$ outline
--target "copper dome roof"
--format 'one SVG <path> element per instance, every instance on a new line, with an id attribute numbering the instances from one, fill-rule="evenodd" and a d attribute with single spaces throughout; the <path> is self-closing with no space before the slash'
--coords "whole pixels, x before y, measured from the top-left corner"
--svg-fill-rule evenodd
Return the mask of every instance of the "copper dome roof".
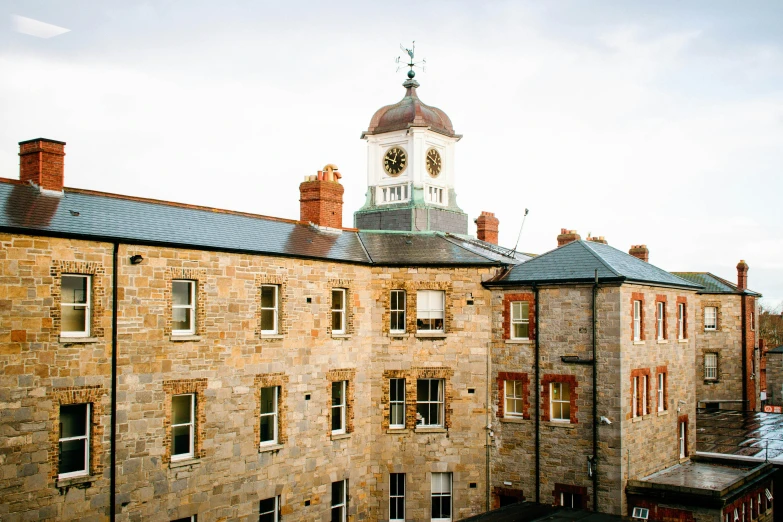
<path id="1" fill-rule="evenodd" d="M 420 84 L 412 79 L 402 83 L 406 90 L 405 98 L 395 104 L 384 106 L 374 114 L 367 130 L 362 133 L 362 137 L 415 127 L 426 127 L 435 132 L 451 137 L 462 137 L 455 133 L 450 119 L 441 109 L 424 104 L 417 96 L 416 89 Z"/>

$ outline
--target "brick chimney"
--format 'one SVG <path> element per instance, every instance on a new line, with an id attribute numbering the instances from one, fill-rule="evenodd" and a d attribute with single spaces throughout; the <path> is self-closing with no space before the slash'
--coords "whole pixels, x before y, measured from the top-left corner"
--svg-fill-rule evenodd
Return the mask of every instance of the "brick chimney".
<path id="1" fill-rule="evenodd" d="M 62 192 L 64 184 L 64 142 L 41 138 L 19 142 L 20 150 L 20 180 L 25 183 L 31 182 L 42 190 L 57 192 Z"/>
<path id="2" fill-rule="evenodd" d="M 499 221 L 492 212 L 482 211 L 480 216 L 474 221 L 477 226 L 477 235 L 478 239 L 490 243 L 497 245 L 498 243 L 498 235 Z"/>
<path id="3" fill-rule="evenodd" d="M 597 237 L 588 237 L 586 240 L 588 241 L 605 244 L 609 243 L 606 241 L 604 236 L 599 236 Z"/>
<path id="4" fill-rule="evenodd" d="M 736 267 L 737 269 L 737 285 L 739 290 L 745 290 L 747 287 L 747 275 L 749 267 L 745 261 L 741 260 Z"/>
<path id="5" fill-rule="evenodd" d="M 326 227 L 342 229 L 342 212 L 344 188 L 339 181 L 341 175 L 337 170 L 337 166 L 329 164 L 315 175 L 306 177 L 304 182 L 300 183 L 300 221 Z"/>
<path id="6" fill-rule="evenodd" d="M 649 251 L 646 245 L 632 245 L 628 253 L 633 256 L 645 262 L 649 262 Z"/>
<path id="7" fill-rule="evenodd" d="M 562 228 L 560 233 L 557 237 L 558 247 L 562 246 L 574 241 L 581 239 L 581 236 L 574 230 L 570 230 Z"/>

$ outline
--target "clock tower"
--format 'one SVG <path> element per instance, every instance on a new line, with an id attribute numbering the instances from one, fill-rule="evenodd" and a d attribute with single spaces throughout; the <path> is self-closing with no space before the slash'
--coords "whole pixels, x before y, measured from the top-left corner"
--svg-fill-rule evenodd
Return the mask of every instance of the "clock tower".
<path id="1" fill-rule="evenodd" d="M 390 230 L 416 232 L 433 231 L 467 234 L 469 217 L 457 206 L 455 188 L 454 147 L 462 136 L 455 133 L 450 119 L 442 110 L 425 104 L 419 99 L 416 90 L 419 86 L 412 69 L 403 85 L 406 90 L 404 98 L 398 103 L 383 107 L 374 114 L 367 130 L 362 133 L 361 138 L 367 140 L 368 186 L 365 205 L 354 214 L 355 228 L 367 230 Z"/>

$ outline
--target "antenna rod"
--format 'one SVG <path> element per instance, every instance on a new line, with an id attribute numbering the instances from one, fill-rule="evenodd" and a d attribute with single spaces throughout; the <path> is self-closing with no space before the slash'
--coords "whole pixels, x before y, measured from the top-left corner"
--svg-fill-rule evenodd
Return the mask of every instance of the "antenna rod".
<path id="1" fill-rule="evenodd" d="M 516 253 L 518 245 L 520 240 L 526 217 L 529 213 L 529 209 L 525 208 L 522 224 L 521 224 L 518 236 L 517 241 L 513 250 L 511 254 Z"/>

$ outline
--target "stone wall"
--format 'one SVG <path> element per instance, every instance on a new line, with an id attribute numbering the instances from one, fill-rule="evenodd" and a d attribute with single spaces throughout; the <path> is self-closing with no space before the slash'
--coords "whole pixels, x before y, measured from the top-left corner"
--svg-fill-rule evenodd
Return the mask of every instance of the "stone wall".
<path id="1" fill-rule="evenodd" d="M 767 404 L 781 406 L 783 406 L 783 353 L 777 352 L 767 352 L 767 365 L 766 369 L 767 377 Z"/>

